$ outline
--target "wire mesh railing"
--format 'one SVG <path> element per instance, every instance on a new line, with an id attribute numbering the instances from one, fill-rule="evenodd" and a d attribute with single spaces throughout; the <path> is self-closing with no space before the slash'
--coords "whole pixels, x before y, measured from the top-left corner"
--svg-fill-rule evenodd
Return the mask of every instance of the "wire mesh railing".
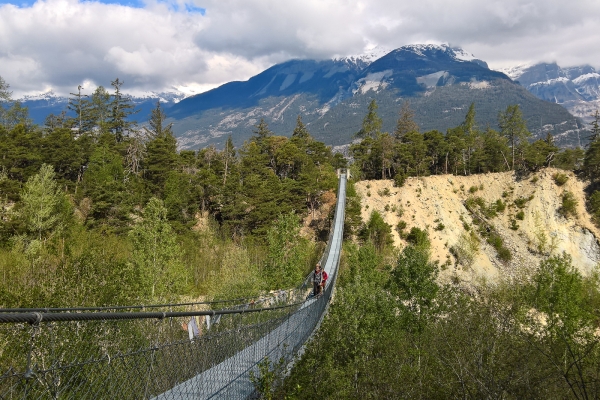
<path id="1" fill-rule="evenodd" d="M 338 203 L 329 242 L 321 263 L 332 277 L 322 297 L 305 300 L 308 290 L 306 283 L 296 289 L 277 292 L 270 296 L 227 303 L 228 309 L 212 309 L 223 303 L 207 303 L 165 304 L 156 306 L 112 307 L 65 309 L 7 309 L 0 311 L 0 399 L 159 399 L 246 398 L 253 392 L 249 371 L 257 371 L 257 363 L 266 358 L 290 361 L 318 325 L 331 297 L 339 262 L 345 198 L 345 176 L 341 177 L 338 192 Z"/>

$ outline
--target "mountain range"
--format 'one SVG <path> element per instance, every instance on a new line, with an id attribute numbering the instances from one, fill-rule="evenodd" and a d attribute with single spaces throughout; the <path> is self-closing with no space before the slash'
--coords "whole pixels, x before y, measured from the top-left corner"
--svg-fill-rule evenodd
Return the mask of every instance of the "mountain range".
<path id="1" fill-rule="evenodd" d="M 182 99 L 182 93 L 153 93 L 133 99 L 141 112 L 135 116 L 138 121 L 145 121 L 158 98 L 162 101 L 181 148 L 195 149 L 211 144 L 220 147 L 230 134 L 236 145 L 240 145 L 253 134 L 254 127 L 263 117 L 275 134 L 290 136 L 299 114 L 313 137 L 330 145 L 345 147 L 354 139 L 371 100 L 376 100 L 384 131 L 393 132 L 402 103 L 408 101 L 415 112 L 415 120 L 423 131 L 436 129 L 442 132 L 461 123 L 471 103 L 475 103 L 476 120 L 482 129 L 488 126 L 497 129 L 497 114 L 511 104 L 520 105 L 530 130 L 537 139 L 552 133 L 557 144 L 568 147 L 581 145 L 587 126 L 581 117 L 589 112 L 576 108 L 589 107 L 599 96 L 598 74 L 590 67 L 562 69 L 555 64 L 542 64 L 503 71 L 490 70 L 486 63 L 460 49 L 444 45 L 409 45 L 390 51 L 375 50 L 361 56 L 324 60 L 291 60 L 271 67 L 246 81 L 234 81 L 200 94 Z M 51 112 L 60 113 L 66 106 L 66 100 L 50 94 L 40 99 L 24 99 L 35 121 Z M 562 106 L 569 107 L 574 116 Z"/>
<path id="2" fill-rule="evenodd" d="M 600 108 L 600 75 L 592 66 L 579 66 L 567 68 L 562 68 L 555 63 L 540 63 L 533 65 L 525 65 L 509 69 L 503 71 L 512 79 L 522 85 L 531 93 L 541 99 L 559 104 L 566 108 L 570 113 L 586 122 L 590 122 L 595 111 Z"/>

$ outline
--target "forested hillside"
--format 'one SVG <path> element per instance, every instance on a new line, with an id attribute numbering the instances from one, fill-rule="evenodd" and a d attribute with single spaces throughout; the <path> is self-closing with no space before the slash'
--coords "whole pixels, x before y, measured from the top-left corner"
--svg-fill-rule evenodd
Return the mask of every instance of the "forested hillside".
<path id="1" fill-rule="evenodd" d="M 524 232 L 537 224 L 529 208 L 539 194 L 542 206 L 556 205 L 556 218 L 575 221 L 577 213 L 589 212 L 588 223 L 600 223 L 600 132 L 599 117 L 593 121 L 587 148 L 559 149 L 551 137 L 533 141 L 517 104 L 498 111 L 498 131 L 475 124 L 476 103 L 471 106 L 461 124 L 444 132 L 420 132 L 409 103 L 402 105 L 394 133 L 383 132 L 375 100 L 366 108 L 362 125 L 354 128 L 346 213 L 344 254 L 334 302 L 320 329 L 289 374 L 278 360 L 266 360 L 255 383 L 264 398 L 563 398 L 600 398 L 599 273 L 591 266 L 583 273 L 571 253 L 558 251 L 546 231 Z M 291 137 L 275 135 L 263 119 L 255 125 L 250 139 L 237 149 L 229 138 L 222 149 L 179 150 L 162 106 L 158 102 L 147 126 L 134 123 L 135 107 L 121 91 L 122 81 L 114 80 L 112 93 L 99 87 L 91 98 L 75 95 L 70 102 L 71 115 L 50 115 L 42 127 L 29 122 L 26 108 L 11 100 L 8 85 L 0 79 L 0 307 L 46 307 L 140 304 L 199 297 L 234 298 L 297 285 L 319 257 L 327 235 L 337 179 L 335 169 L 346 167 L 347 160 L 313 138 L 299 116 Z M 535 191 L 527 197 L 515 188 L 484 195 L 484 184 L 449 188 L 463 201 L 456 209 L 450 201 L 438 205 L 457 215 L 465 236 L 447 246 L 448 262 L 438 256 L 440 231 L 455 229 L 456 219 L 440 215 L 434 225 L 420 226 L 406 199 L 379 209 L 360 198 L 375 197 L 375 182 L 386 180 L 376 194 L 380 200 L 410 186 L 414 198 L 439 196 L 414 182 L 433 174 L 452 187 L 453 178 L 503 172 L 517 183 L 526 180 L 531 187 L 554 185 L 558 194 L 552 201 Z M 495 261 L 509 267 L 518 254 L 504 242 L 504 227 L 529 240 L 527 249 L 540 261 L 517 274 L 501 273 L 495 279 L 463 284 L 464 274 L 440 280 L 440 273 L 451 268 L 474 268 L 480 245 L 493 249 Z M 389 212 L 412 220 L 389 225 L 384 217 Z"/>
<path id="2" fill-rule="evenodd" d="M 113 93 L 99 87 L 90 98 L 76 95 L 69 102 L 73 117 L 49 115 L 44 126 L 33 125 L 28 118 L 26 109 L 11 100 L 8 84 L 1 80 L 2 107 L 0 117 L 0 266 L 1 272 L 0 307 L 57 307 L 146 303 L 200 296 L 233 297 L 255 294 L 268 289 L 295 285 L 309 269 L 318 256 L 319 238 L 327 237 L 328 215 L 314 219 L 310 235 L 300 236 L 300 219 L 320 209 L 337 185 L 335 169 L 344 165 L 344 159 L 333 155 L 330 148 L 312 138 L 299 118 L 292 138 L 276 136 L 262 120 L 254 129 L 252 138 L 239 149 L 228 140 L 223 150 L 208 147 L 198 151 L 177 151 L 177 143 L 159 102 L 147 126 L 141 127 L 134 122 L 135 107 L 121 91 L 122 81 L 112 81 Z"/>

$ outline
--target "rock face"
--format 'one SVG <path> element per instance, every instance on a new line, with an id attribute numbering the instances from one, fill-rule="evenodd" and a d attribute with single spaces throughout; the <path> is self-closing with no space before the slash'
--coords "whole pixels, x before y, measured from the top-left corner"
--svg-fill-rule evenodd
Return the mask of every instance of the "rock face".
<path id="1" fill-rule="evenodd" d="M 534 65 L 516 67 L 502 71 L 516 81 L 537 97 L 543 100 L 563 105 L 572 115 L 582 118 L 586 122 L 591 122 L 593 113 L 600 107 L 600 74 L 592 67 L 587 65 L 567 68 L 562 68 L 555 63 L 542 63 Z"/>
<path id="2" fill-rule="evenodd" d="M 410 45 L 394 50 L 376 59 L 350 58 L 327 60 L 292 60 L 274 66 L 243 82 L 231 82 L 205 93 L 184 99 L 166 111 L 173 120 L 175 132 L 182 148 L 197 148 L 212 144 L 221 146 L 230 134 L 235 144 L 240 145 L 251 136 L 254 125 L 263 117 L 275 133 L 290 136 L 294 128 L 297 116 L 301 115 L 311 134 L 318 140 L 334 146 L 348 144 L 359 129 L 369 103 L 375 98 L 379 107 L 377 112 L 383 121 L 383 131 L 393 132 L 401 105 L 408 100 L 415 111 L 415 119 L 422 131 L 437 129 L 443 132 L 458 125 L 463 121 L 471 103 L 475 103 L 478 125 L 496 127 L 498 114 L 512 104 L 519 104 L 530 129 L 536 137 L 545 137 L 549 133 L 556 137 L 556 144 L 563 146 L 579 145 L 580 123 L 561 106 L 537 98 L 502 72 L 490 70 L 485 62 L 468 55 L 464 51 L 447 46 L 427 45 Z"/>
<path id="3" fill-rule="evenodd" d="M 432 246 L 432 257 L 440 263 L 442 279 L 472 282 L 479 280 L 494 281 L 501 276 L 519 278 L 538 266 L 540 261 L 550 254 L 560 254 L 564 252 L 572 256 L 573 264 L 585 274 L 590 273 L 600 261 L 599 230 L 593 223 L 585 208 L 584 190 L 586 183 L 579 180 L 571 173 L 553 169 L 545 169 L 522 180 L 517 180 L 513 173 L 500 173 L 462 177 L 447 175 L 408 179 L 402 188 L 394 187 L 392 181 L 362 181 L 355 184 L 361 199 L 363 220 L 368 220 L 372 211 L 376 210 L 382 214 L 385 221 L 394 228 L 403 220 L 406 224 L 405 233 L 414 226 L 428 231 Z M 496 232 L 512 256 L 509 262 L 501 260 L 495 248 L 479 233 L 475 234 L 479 244 L 471 262 L 465 262 L 454 255 L 469 234 L 478 230 L 475 221 L 482 217 L 485 228 Z M 495 216 L 486 216 L 478 205 L 467 207 L 468 199 L 482 198 L 486 208 L 500 199 L 506 208 Z M 572 193 L 577 202 L 576 215 L 566 218 L 559 212 L 562 202 L 562 194 L 568 191 Z M 553 178 L 556 173 L 565 173 L 569 178 L 564 185 L 558 186 Z M 406 244 L 396 229 L 392 229 L 395 246 L 402 247 Z"/>

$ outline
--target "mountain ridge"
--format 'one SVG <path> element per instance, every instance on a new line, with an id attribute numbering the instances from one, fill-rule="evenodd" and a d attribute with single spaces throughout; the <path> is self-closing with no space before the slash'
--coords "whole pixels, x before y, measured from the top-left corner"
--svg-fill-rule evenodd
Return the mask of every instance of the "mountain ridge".
<path id="1" fill-rule="evenodd" d="M 521 104 L 530 129 L 536 137 L 544 137 L 549 133 L 557 137 L 561 146 L 576 146 L 581 144 L 579 132 L 584 126 L 559 105 L 541 101 L 502 72 L 489 69 L 486 63 L 459 49 L 444 45 L 410 45 L 393 50 L 364 65 L 344 59 L 322 60 L 292 60 L 273 66 L 244 82 L 231 82 L 201 94 L 183 99 L 168 111 L 182 148 L 195 148 L 209 144 L 222 145 L 227 136 L 231 135 L 236 145 L 240 145 L 251 136 L 253 127 L 263 117 L 275 133 L 289 136 L 293 130 L 297 116 L 301 116 L 315 138 L 331 145 L 343 145 L 352 142 L 354 132 L 358 131 L 368 104 L 373 98 L 377 101 L 384 130 L 393 131 L 400 107 L 404 101 L 409 101 L 415 110 L 415 118 L 422 130 L 436 129 L 444 132 L 462 121 L 469 105 L 475 101 L 480 126 L 497 126 L 497 114 L 511 104 Z"/>

